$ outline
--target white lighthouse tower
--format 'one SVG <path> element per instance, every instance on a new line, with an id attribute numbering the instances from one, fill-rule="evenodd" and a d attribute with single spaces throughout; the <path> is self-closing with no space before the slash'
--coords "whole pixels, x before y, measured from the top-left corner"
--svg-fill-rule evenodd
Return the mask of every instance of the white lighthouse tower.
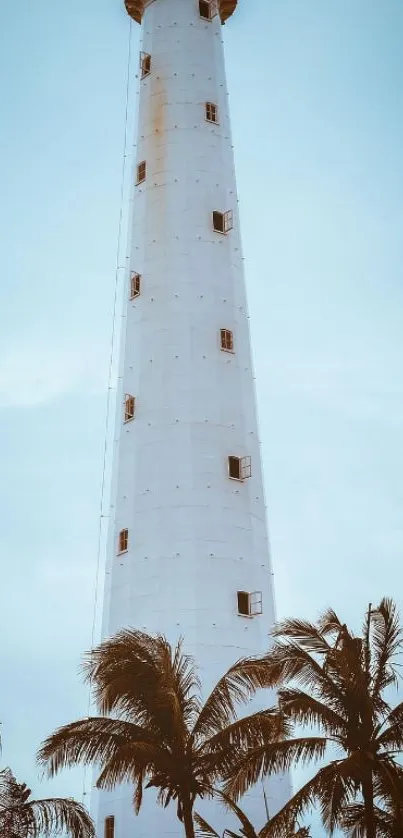
<path id="1" fill-rule="evenodd" d="M 121 369 L 112 496 L 112 520 L 109 540 L 103 621 L 104 638 L 128 626 L 165 634 L 172 644 L 183 634 L 186 651 L 195 654 L 205 694 L 236 658 L 265 651 L 274 617 L 273 595 L 242 256 L 221 27 L 236 9 L 237 0 L 125 0 L 128 14 L 142 26 L 138 136 L 134 166 L 134 204 Z M 171 814 L 157 806 L 152 790 L 146 794 L 139 818 L 133 814 L 132 791 L 122 786 L 111 793 L 99 793 L 98 838 L 158 838 L 182 834 L 174 806 Z M 282 805 L 288 790 L 286 781 L 275 779 L 268 782 L 267 797 L 271 814 Z M 250 815 L 259 829 L 265 820 L 264 800 L 260 788 Z M 218 828 L 228 826 L 228 816 L 217 811 L 211 819 Z"/>

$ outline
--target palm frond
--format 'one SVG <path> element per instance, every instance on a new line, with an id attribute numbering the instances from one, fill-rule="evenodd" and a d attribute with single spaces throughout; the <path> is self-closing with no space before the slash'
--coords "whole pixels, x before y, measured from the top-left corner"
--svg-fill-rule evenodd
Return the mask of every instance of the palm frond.
<path id="1" fill-rule="evenodd" d="M 373 684 L 372 688 L 374 696 L 378 694 L 389 685 L 397 683 L 397 677 L 394 665 L 396 655 L 402 647 L 402 641 L 403 637 L 396 605 L 391 599 L 384 598 L 376 610 L 372 612 L 371 619 L 372 637 L 371 637 L 374 659 Z"/>
<path id="2" fill-rule="evenodd" d="M 95 699 L 101 713 L 116 713 L 153 730 L 166 742 L 179 734 L 184 738 L 187 722 L 191 726 L 199 711 L 198 697 L 199 683 L 193 659 L 183 654 L 181 641 L 174 651 L 163 635 L 152 636 L 133 629 L 125 629 L 105 641 L 87 655 L 83 666 L 87 681 L 91 683 Z"/>
<path id="3" fill-rule="evenodd" d="M 25 838 L 43 838 L 66 833 L 73 838 L 94 838 L 95 832 L 93 823 L 86 809 L 79 803 L 71 799 L 64 799 L 55 798 L 29 801 L 22 805 L 0 810 L 0 833 L 10 835 L 14 833 Z M 4 833 L 5 825 L 9 831 Z"/>
<path id="4" fill-rule="evenodd" d="M 357 789 L 357 785 L 354 775 L 354 767 L 349 764 L 351 760 L 347 759 L 337 763 L 337 770 L 330 775 L 322 786 L 320 798 L 320 806 L 323 824 L 331 836 L 334 832 L 339 825 L 345 809 L 348 804 L 354 799 Z"/>
<path id="5" fill-rule="evenodd" d="M 371 625 L 373 618 L 373 613 L 372 604 L 369 604 L 365 617 L 363 629 L 363 666 L 366 682 L 366 688 L 368 691 L 371 681 L 371 667 L 372 661 L 371 638 Z"/>
<path id="6" fill-rule="evenodd" d="M 325 636 L 331 635 L 337 638 L 344 627 L 334 609 L 328 608 L 319 618 L 318 623 L 318 627 L 320 632 Z"/>
<path id="7" fill-rule="evenodd" d="M 401 810 L 403 798 L 403 767 L 391 757 L 384 755 L 374 761 L 372 765 L 373 772 L 374 796 L 386 802 L 390 808 L 396 812 Z"/>
<path id="8" fill-rule="evenodd" d="M 403 700 L 396 707 L 389 711 L 383 722 L 379 727 L 379 731 L 376 736 L 378 747 L 385 750 L 403 750 Z"/>
<path id="9" fill-rule="evenodd" d="M 160 681 L 159 663 L 165 650 L 164 638 L 151 636 L 139 631 L 128 629 L 119 632 L 88 653 L 84 659 L 83 670 L 86 680 L 91 684 L 99 712 L 107 714 L 112 712 L 123 713 L 133 720 L 137 721 L 148 716 L 147 710 L 144 706 L 145 698 L 151 694 L 157 692 Z"/>
<path id="10" fill-rule="evenodd" d="M 143 797 L 143 788 L 146 777 L 145 771 L 139 770 L 137 776 L 134 781 L 135 782 L 133 798 L 133 805 L 135 813 L 138 814 L 141 808 Z"/>
<path id="11" fill-rule="evenodd" d="M 98 763 L 102 765 L 113 757 L 126 744 L 144 739 L 146 732 L 140 727 L 130 722 L 103 717 L 94 717 L 80 720 L 60 728 L 44 741 L 38 753 L 38 761 L 46 771 L 48 776 L 52 777 L 59 772 L 62 768 L 74 766 L 80 763 L 85 764 Z"/>
<path id="12" fill-rule="evenodd" d="M 219 732 L 222 728 L 235 720 L 237 705 L 244 704 L 261 688 L 268 687 L 266 658 L 245 658 L 236 662 L 224 675 L 215 686 L 207 699 L 193 728 L 193 737 L 203 738 Z"/>
<path id="13" fill-rule="evenodd" d="M 160 744 L 144 741 L 133 742 L 121 747 L 103 766 L 102 770 L 96 782 L 97 787 L 111 791 L 116 785 L 128 782 L 134 782 L 137 786 L 141 778 L 148 778 L 149 783 L 158 772 L 160 776 L 173 777 L 175 761 L 169 752 L 162 748 Z M 180 767 L 179 762 L 178 771 Z"/>
<path id="14" fill-rule="evenodd" d="M 223 791 L 218 789 L 213 789 L 213 796 L 219 799 L 224 803 L 225 807 L 234 813 L 238 819 L 242 827 L 241 832 L 244 838 L 258 838 L 257 834 L 254 827 L 244 811 L 242 810 L 232 798 Z M 229 830 L 225 831 L 229 833 Z"/>
<path id="15" fill-rule="evenodd" d="M 212 796 L 224 803 L 225 807 L 234 813 L 238 819 L 241 825 L 240 835 L 229 829 L 225 829 L 225 834 L 237 838 L 259 838 L 251 822 L 245 813 L 235 802 L 235 801 L 219 789 L 212 789 Z M 194 817 L 199 827 L 197 833 L 202 838 L 209 838 L 218 834 L 215 831 L 201 816 L 196 813 Z"/>
<path id="16" fill-rule="evenodd" d="M 0 770 L 0 797 L 1 805 L 4 807 L 9 804 L 13 802 L 13 794 L 15 790 L 18 785 L 13 773 L 9 767 Z"/>
<path id="17" fill-rule="evenodd" d="M 364 804 L 358 803 L 349 805 L 345 808 L 341 822 L 341 827 L 349 834 L 350 838 L 366 838 L 367 833 Z M 378 806 L 374 806 L 374 817 L 376 833 L 377 838 L 398 838 L 398 836 L 403 835 L 403 822 L 396 821 L 392 814 Z"/>
<path id="18" fill-rule="evenodd" d="M 343 690 L 332 679 L 327 670 L 325 663 L 329 659 L 330 651 L 327 655 L 323 666 L 316 660 L 314 656 L 295 641 L 289 642 L 277 641 L 263 660 L 266 671 L 265 676 L 266 682 L 264 686 L 275 688 L 285 688 L 288 684 L 296 682 L 302 687 L 310 690 L 318 698 L 326 702 L 328 706 L 338 713 L 343 714 L 345 710 L 345 704 Z"/>
<path id="19" fill-rule="evenodd" d="M 297 642 L 300 647 L 311 653 L 315 653 L 321 655 L 327 654 L 330 648 L 329 644 L 325 636 L 318 626 L 308 621 L 300 619 L 295 618 L 281 621 L 276 625 L 270 634 L 276 638 L 288 638 Z"/>
<path id="20" fill-rule="evenodd" d="M 326 738 L 320 737 L 304 737 L 269 744 L 247 751 L 236 758 L 223 755 L 223 772 L 226 779 L 224 790 L 227 795 L 236 801 L 252 786 L 260 779 L 273 773 L 288 772 L 293 764 L 305 764 L 312 761 L 317 761 L 323 758 L 328 742 Z"/>
<path id="21" fill-rule="evenodd" d="M 200 679 L 196 671 L 194 658 L 189 655 L 185 655 L 182 651 L 183 644 L 183 640 L 181 637 L 175 649 L 172 667 L 176 679 L 177 687 L 177 691 L 180 703 L 180 708 L 187 730 L 191 730 L 200 712 L 201 707 L 200 696 L 201 684 Z"/>
<path id="22" fill-rule="evenodd" d="M 295 723 L 310 726 L 317 726 L 332 738 L 346 731 L 346 724 L 345 711 L 342 715 L 333 710 L 325 703 L 315 698 L 310 694 L 296 688 L 284 688 L 279 690 L 278 695 L 280 708 L 286 717 Z"/>
<path id="23" fill-rule="evenodd" d="M 270 819 L 264 828 L 260 831 L 259 838 L 281 838 L 294 833 L 296 823 L 314 806 L 316 802 L 321 800 L 324 791 L 332 782 L 335 774 L 337 774 L 339 766 L 337 762 L 333 762 L 328 765 L 320 769 L 315 776 L 302 786 L 279 812 Z"/>
<path id="24" fill-rule="evenodd" d="M 200 838 L 221 838 L 221 835 L 215 831 L 213 827 L 208 824 L 206 820 L 202 816 L 195 811 L 193 816 L 197 827 L 196 831 L 196 835 Z"/>
<path id="25" fill-rule="evenodd" d="M 281 713 L 274 707 L 263 711 L 259 711 L 246 717 L 238 719 L 207 740 L 205 747 L 208 752 L 214 752 L 231 751 L 235 754 L 241 750 L 250 749 L 260 746 L 272 741 L 278 741 L 288 735 L 291 729 Z"/>
<path id="26" fill-rule="evenodd" d="M 194 659 L 182 653 L 182 639 L 177 645 L 174 651 L 164 638 L 158 638 L 158 652 L 157 665 L 159 673 L 158 688 L 152 696 L 147 695 L 147 708 L 151 709 L 154 720 L 161 731 L 165 742 L 174 741 L 176 747 L 181 747 L 184 752 L 188 733 L 186 721 L 192 723 L 197 718 L 200 707 L 194 692 L 195 689 L 200 690 L 200 685 L 195 672 Z"/>

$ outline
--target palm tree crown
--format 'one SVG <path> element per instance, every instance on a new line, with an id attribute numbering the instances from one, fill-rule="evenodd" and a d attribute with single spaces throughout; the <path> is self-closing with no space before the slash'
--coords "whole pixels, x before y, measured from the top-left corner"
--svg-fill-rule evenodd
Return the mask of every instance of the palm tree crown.
<path id="1" fill-rule="evenodd" d="M 172 800 L 176 801 L 178 818 L 184 823 L 187 838 L 194 838 L 192 810 L 196 798 L 210 795 L 214 781 L 219 775 L 222 756 L 235 748 L 256 747 L 282 734 L 283 726 L 278 714 L 269 709 L 242 719 L 237 719 L 236 706 L 246 701 L 264 682 L 264 667 L 261 661 L 250 659 L 239 661 L 221 678 L 203 705 L 200 698 L 200 687 L 193 659 L 183 653 L 181 642 L 173 650 L 163 635 L 154 637 L 135 630 L 124 630 L 102 644 L 87 655 L 84 667 L 86 677 L 91 683 L 100 717 L 82 719 L 60 728 L 44 742 L 39 754 L 39 760 L 52 776 L 63 767 L 83 763 L 96 763 L 101 767 L 97 782 L 98 788 L 111 789 L 118 783 L 129 782 L 134 785 L 134 804 L 136 812 L 140 809 L 144 786 L 158 789 L 158 801 L 165 806 Z"/>
<path id="2" fill-rule="evenodd" d="M 66 832 L 73 838 L 94 838 L 95 833 L 92 821 L 84 807 L 72 799 L 65 799 L 55 798 L 40 800 L 30 800 L 31 790 L 24 784 L 18 784 L 10 768 L 0 770 L 0 835 L 10 838 L 39 838 L 39 836 L 52 836 Z"/>
<path id="3" fill-rule="evenodd" d="M 294 726 L 294 735 L 286 741 L 261 745 L 245 751 L 238 757 L 228 760 L 226 792 L 236 799 L 261 777 L 276 770 L 287 770 L 292 763 L 322 760 L 329 754 L 329 761 L 303 786 L 271 821 L 261 838 L 280 838 L 289 824 L 295 822 L 314 802 L 319 802 L 324 825 L 331 835 L 336 827 L 345 825 L 343 818 L 347 807 L 357 801 L 357 797 L 363 801 L 366 837 L 375 837 L 375 804 L 401 799 L 403 788 L 403 770 L 395 758 L 403 747 L 403 701 L 392 709 L 384 696 L 386 688 L 397 683 L 396 656 L 402 646 L 402 632 L 395 606 L 391 600 L 383 599 L 378 608 L 368 611 L 361 637 L 355 636 L 332 610 L 328 610 L 316 624 L 294 619 L 283 622 L 275 629 L 273 646 L 266 658 L 267 686 L 279 688 L 279 707 L 286 720 Z"/>

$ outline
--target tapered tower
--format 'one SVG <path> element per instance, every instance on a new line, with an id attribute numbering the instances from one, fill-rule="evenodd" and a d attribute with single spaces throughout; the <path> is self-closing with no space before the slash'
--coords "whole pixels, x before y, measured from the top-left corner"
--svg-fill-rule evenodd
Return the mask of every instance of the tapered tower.
<path id="1" fill-rule="evenodd" d="M 230 664 L 240 657 L 265 651 L 274 617 L 273 596 L 244 277 L 221 26 L 235 10 L 238 0 L 126 0 L 127 13 L 142 26 L 138 136 L 133 170 L 134 190 L 130 266 L 126 290 L 126 331 L 123 338 L 112 500 L 113 518 L 109 540 L 102 635 L 106 637 L 127 626 L 165 634 L 172 644 L 183 634 L 186 650 L 197 658 L 205 694 Z M 158 808 L 152 791 L 148 792 L 139 818 L 132 813 L 132 790 L 124 788 L 99 796 L 98 838 L 159 838 L 182 833 L 175 814 Z M 268 805 L 272 813 L 282 805 L 288 791 L 286 781 L 275 779 L 267 784 Z M 264 799 L 259 788 L 250 812 L 258 827 L 265 821 Z M 228 825 L 227 815 L 214 814 L 214 824 Z"/>

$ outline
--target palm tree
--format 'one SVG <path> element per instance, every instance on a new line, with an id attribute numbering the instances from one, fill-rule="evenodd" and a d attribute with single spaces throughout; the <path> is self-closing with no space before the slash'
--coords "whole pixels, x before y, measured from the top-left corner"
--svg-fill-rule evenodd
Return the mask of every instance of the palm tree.
<path id="1" fill-rule="evenodd" d="M 117 784 L 130 781 L 134 786 L 134 805 L 136 813 L 140 809 L 144 787 L 155 787 L 158 791 L 158 802 L 166 807 L 171 800 L 176 801 L 178 818 L 183 822 L 187 838 L 194 838 L 193 808 L 196 798 L 211 795 L 213 783 L 219 774 L 221 758 L 234 748 L 255 747 L 281 735 L 284 727 L 276 711 L 266 710 L 238 720 L 235 710 L 238 704 L 245 703 L 262 684 L 264 666 L 261 661 L 250 659 L 239 661 L 221 678 L 203 705 L 200 698 L 200 686 L 193 658 L 183 654 L 181 641 L 173 650 L 163 635 L 154 637 L 135 630 L 123 630 L 86 655 L 84 666 L 85 676 L 92 686 L 100 717 L 82 719 L 58 729 L 42 745 L 38 758 L 51 777 L 63 768 L 81 763 L 95 763 L 100 767 L 97 788 L 111 789 Z"/>
<path id="2" fill-rule="evenodd" d="M 328 757 L 328 762 L 291 799 L 270 822 L 270 836 L 277 838 L 314 803 L 319 802 L 324 826 L 331 834 L 338 825 L 343 826 L 343 810 L 361 798 L 363 802 L 366 838 L 376 838 L 375 807 L 378 800 L 386 799 L 398 801 L 403 780 L 403 770 L 396 758 L 403 748 L 403 701 L 392 709 L 384 695 L 386 689 L 398 682 L 396 657 L 402 648 L 402 631 L 395 605 L 390 599 L 383 599 L 377 609 L 369 608 L 360 637 L 354 635 L 332 610 L 328 610 L 315 624 L 296 619 L 286 620 L 275 629 L 273 647 L 266 657 L 266 686 L 279 687 L 279 708 L 288 722 L 294 725 L 294 735 L 286 741 L 266 744 L 245 750 L 238 757 L 228 758 L 226 768 L 227 781 L 225 791 L 236 800 L 262 776 L 278 770 L 286 770 L 295 762 L 307 763 Z"/>
<path id="3" fill-rule="evenodd" d="M 94 838 L 95 834 L 94 827 L 91 819 L 84 807 L 72 799 L 55 798 L 40 800 L 30 800 L 31 790 L 24 784 L 18 784 L 9 767 L 0 771 L 0 835 L 10 838 L 39 838 L 39 836 L 52 836 L 65 832 L 74 838 Z"/>

